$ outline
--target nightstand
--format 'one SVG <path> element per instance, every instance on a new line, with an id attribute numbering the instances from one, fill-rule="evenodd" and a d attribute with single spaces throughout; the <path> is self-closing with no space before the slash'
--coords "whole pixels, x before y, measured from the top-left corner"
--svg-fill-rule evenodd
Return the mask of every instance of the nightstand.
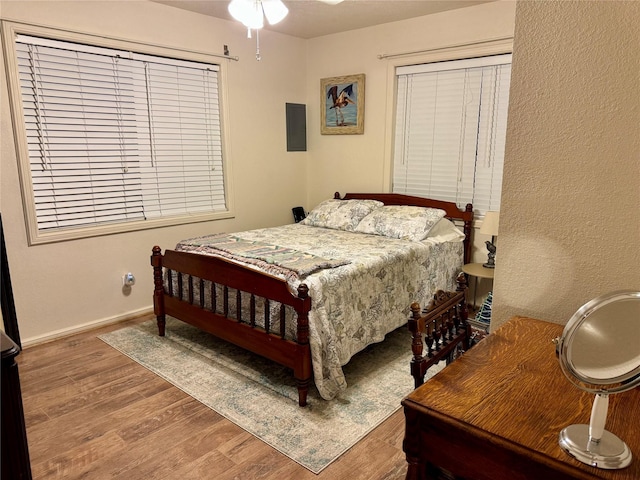
<path id="1" fill-rule="evenodd" d="M 482 263 L 471 263 L 465 264 L 462 268 L 463 272 L 466 274 L 474 277 L 474 284 L 473 307 L 474 311 L 477 310 L 476 301 L 477 286 L 477 282 L 478 278 L 494 279 L 494 269 L 484 267 Z"/>

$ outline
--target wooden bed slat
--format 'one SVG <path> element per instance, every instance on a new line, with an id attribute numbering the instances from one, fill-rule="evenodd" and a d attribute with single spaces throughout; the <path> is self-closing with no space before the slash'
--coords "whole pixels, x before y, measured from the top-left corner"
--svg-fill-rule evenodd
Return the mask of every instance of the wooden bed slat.
<path id="1" fill-rule="evenodd" d="M 242 294 L 241 290 L 236 290 L 236 311 L 235 318 L 237 322 L 242 323 Z"/>
<path id="2" fill-rule="evenodd" d="M 271 327 L 270 306 L 270 300 L 266 298 L 264 300 L 264 320 L 265 330 L 267 333 L 271 333 Z"/>
<path id="3" fill-rule="evenodd" d="M 210 282 L 211 290 L 211 311 L 216 313 L 217 309 L 217 303 L 218 297 L 217 292 L 216 285 L 214 282 Z"/>
<path id="4" fill-rule="evenodd" d="M 286 326 L 285 322 L 286 316 L 286 312 L 284 307 L 281 303 L 280 308 L 280 337 L 284 339 L 285 337 Z"/>

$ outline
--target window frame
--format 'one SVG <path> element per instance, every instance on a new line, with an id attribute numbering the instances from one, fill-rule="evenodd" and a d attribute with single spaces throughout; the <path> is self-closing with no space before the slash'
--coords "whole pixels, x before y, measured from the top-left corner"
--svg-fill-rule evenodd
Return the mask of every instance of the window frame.
<path id="1" fill-rule="evenodd" d="M 387 191 L 393 191 L 393 184 L 394 166 L 393 161 L 395 146 L 396 109 L 398 84 L 396 68 L 414 65 L 448 61 L 462 60 L 480 57 L 507 54 L 512 54 L 513 46 L 513 36 L 499 39 L 449 46 L 421 51 L 384 57 L 387 62 L 387 92 L 386 111 L 390 114 L 386 115 L 384 173 L 383 182 Z M 475 215 L 474 222 L 483 220 L 484 215 Z"/>
<path id="2" fill-rule="evenodd" d="M 1 24 L 9 93 L 9 99 L 25 221 L 27 228 L 27 238 L 29 245 L 42 244 L 171 226 L 231 218 L 235 216 L 233 206 L 233 190 L 229 146 L 229 121 L 226 107 L 227 89 L 227 64 L 213 55 L 159 45 L 154 45 L 56 29 L 7 21 L 3 20 Z M 226 200 L 226 210 L 222 211 L 164 217 L 146 220 L 141 220 L 59 229 L 48 231 L 39 231 L 36 213 L 22 100 L 20 89 L 17 56 L 15 40 L 19 34 L 34 36 L 107 48 L 132 51 L 143 54 L 161 56 L 196 62 L 217 64 L 219 68 L 218 79 L 223 165 L 224 192 Z"/>

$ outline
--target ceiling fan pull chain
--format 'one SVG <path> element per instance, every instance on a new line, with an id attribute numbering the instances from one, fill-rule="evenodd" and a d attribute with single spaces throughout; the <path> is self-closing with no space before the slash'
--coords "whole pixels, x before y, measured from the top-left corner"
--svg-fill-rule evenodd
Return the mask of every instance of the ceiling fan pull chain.
<path id="1" fill-rule="evenodd" d="M 260 49 L 260 43 L 259 34 L 259 30 L 256 30 L 256 60 L 259 61 L 261 60 Z"/>

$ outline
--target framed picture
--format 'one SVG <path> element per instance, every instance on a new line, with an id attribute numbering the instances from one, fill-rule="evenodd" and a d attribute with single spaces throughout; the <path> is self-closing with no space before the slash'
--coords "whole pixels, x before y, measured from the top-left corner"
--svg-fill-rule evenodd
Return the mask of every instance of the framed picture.
<path id="1" fill-rule="evenodd" d="M 365 74 L 359 74 L 346 76 L 321 79 L 321 134 L 364 134 Z"/>

